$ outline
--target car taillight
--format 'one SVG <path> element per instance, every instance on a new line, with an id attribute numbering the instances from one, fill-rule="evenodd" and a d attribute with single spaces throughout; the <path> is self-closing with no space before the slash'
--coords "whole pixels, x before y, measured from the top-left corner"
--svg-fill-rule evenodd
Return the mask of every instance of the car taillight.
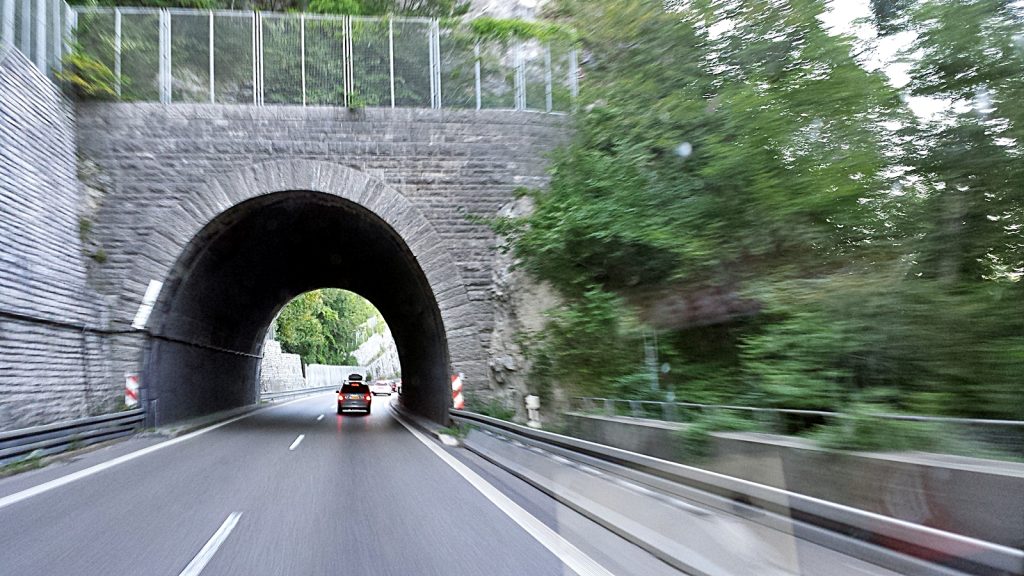
<path id="1" fill-rule="evenodd" d="M 369 394 L 365 394 L 365 397 L 364 397 L 366 401 L 370 401 L 371 399 L 371 394 L 367 393 Z"/>

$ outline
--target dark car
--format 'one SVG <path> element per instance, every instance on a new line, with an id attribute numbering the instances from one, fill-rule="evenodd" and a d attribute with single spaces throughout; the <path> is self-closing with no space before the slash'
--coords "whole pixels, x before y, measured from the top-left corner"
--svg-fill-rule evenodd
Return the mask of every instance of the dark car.
<path id="1" fill-rule="evenodd" d="M 345 410 L 356 411 L 361 411 L 368 415 L 371 411 L 372 396 L 369 386 L 362 382 L 356 381 L 349 381 L 338 392 L 337 402 L 338 414 L 342 414 Z"/>

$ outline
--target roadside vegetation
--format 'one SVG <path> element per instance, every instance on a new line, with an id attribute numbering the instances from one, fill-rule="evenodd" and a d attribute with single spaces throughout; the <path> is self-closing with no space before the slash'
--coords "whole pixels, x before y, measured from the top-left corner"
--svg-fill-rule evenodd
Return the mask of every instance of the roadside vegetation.
<path id="1" fill-rule="evenodd" d="M 354 293 L 338 289 L 322 289 L 304 293 L 292 300 L 282 309 L 275 322 L 275 336 L 285 352 L 299 354 L 304 364 L 352 365 L 358 364 L 353 354 L 374 329 L 367 331 L 361 327 L 373 316 L 380 320 L 377 325 L 383 330 L 384 320 L 370 302 Z"/>
<path id="2" fill-rule="evenodd" d="M 536 209 L 528 216 L 494 223 L 526 271 L 555 287 L 564 299 L 543 331 L 523 340 L 535 367 L 530 382 L 541 395 L 560 385 L 576 395 L 665 398 L 669 390 L 676 400 L 839 411 L 848 409 L 1020 420 L 1024 411 L 1024 128 L 1024 9 L 1000 0 L 876 1 L 865 26 L 875 37 L 864 39 L 829 29 L 826 1 L 680 1 L 670 10 L 639 0 L 558 0 L 551 5 L 549 16 L 576 30 L 584 57 L 575 139 L 554 156 L 549 187 L 528 192 Z M 841 434 L 833 427 L 819 432 L 821 442 L 840 449 L 926 446 L 927 432 L 903 422 L 868 426 L 856 417 Z M 873 58 L 873 45 L 904 37 L 906 78 L 893 82 Z M 656 341 L 657 377 L 645 360 L 645 342 Z M 926 112 L 912 110 L 924 97 L 934 104 Z"/>

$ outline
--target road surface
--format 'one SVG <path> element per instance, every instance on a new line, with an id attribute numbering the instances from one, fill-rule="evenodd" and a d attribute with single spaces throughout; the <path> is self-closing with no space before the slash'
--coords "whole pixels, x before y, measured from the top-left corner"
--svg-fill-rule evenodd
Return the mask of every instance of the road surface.
<path id="1" fill-rule="evenodd" d="M 667 565 L 465 451 L 446 449 L 407 430 L 390 412 L 387 397 L 375 398 L 373 415 L 335 415 L 332 394 L 315 396 L 257 411 L 231 423 L 135 457 L 128 456 L 161 444 L 166 438 L 136 438 L 57 465 L 0 480 L 0 573 L 4 576 L 74 574 L 112 576 L 372 574 L 376 575 L 511 576 L 571 575 L 594 569 L 593 574 L 676 575 Z M 46 491 L 47 484 L 119 457 L 127 460 Z"/>

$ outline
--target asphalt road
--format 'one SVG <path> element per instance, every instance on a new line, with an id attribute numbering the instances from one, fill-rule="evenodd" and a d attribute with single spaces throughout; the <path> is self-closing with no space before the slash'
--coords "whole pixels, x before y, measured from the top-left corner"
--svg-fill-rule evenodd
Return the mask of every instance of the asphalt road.
<path id="1" fill-rule="evenodd" d="M 229 424 L 13 503 L 11 495 L 129 452 L 132 447 L 155 446 L 156 440 L 142 438 L 83 457 L 84 462 L 36 471 L 0 480 L 0 576 L 78 575 L 319 575 L 323 574 L 540 576 L 576 574 L 565 562 L 581 557 L 610 574 L 673 575 L 672 570 L 652 557 L 464 451 L 429 447 L 391 416 L 386 397 L 376 397 L 372 416 L 334 414 L 333 395 L 321 395 L 259 411 Z M 520 511 L 519 523 L 444 459 L 454 460 Z M 541 528 L 530 533 L 523 527 L 522 514 Z"/>

